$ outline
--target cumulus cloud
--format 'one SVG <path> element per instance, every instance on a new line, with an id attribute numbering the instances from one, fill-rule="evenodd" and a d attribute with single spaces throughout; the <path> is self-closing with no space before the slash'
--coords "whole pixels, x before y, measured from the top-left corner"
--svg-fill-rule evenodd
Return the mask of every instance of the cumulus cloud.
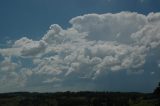
<path id="1" fill-rule="evenodd" d="M 87 32 L 89 36 L 88 35 L 88 39 L 95 40 L 112 41 L 116 41 L 122 43 L 131 43 L 132 39 L 130 38 L 132 33 L 136 32 L 140 29 L 145 25 L 146 25 L 147 21 L 146 16 L 140 14 L 127 12 L 120 12 L 122 13 L 112 14 L 111 13 L 99 15 L 100 14 L 88 14 L 83 16 L 79 16 L 74 18 L 70 20 L 70 22 L 76 30 L 80 31 L 81 32 Z M 124 38 L 126 39 L 123 39 Z"/>
<path id="2" fill-rule="evenodd" d="M 57 82 L 61 81 L 61 79 L 54 77 L 43 81 L 45 83 L 50 83 Z"/>
<path id="3" fill-rule="evenodd" d="M 153 75 L 156 73 L 154 72 L 149 73 L 152 75 Z"/>
<path id="4" fill-rule="evenodd" d="M 160 67 L 160 62 L 158 65 L 159 69 Z"/>
<path id="5" fill-rule="evenodd" d="M 5 58 L 0 64 L 0 70 L 6 72 L 11 71 L 15 71 L 15 70 L 18 66 L 18 64 L 16 63 L 11 62 L 11 59 L 9 58 Z"/>
<path id="6" fill-rule="evenodd" d="M 100 76 L 107 73 L 114 72 L 126 71 L 128 73 L 136 73 L 141 74 L 145 71 L 142 68 L 146 62 L 146 58 L 150 52 L 154 49 L 159 49 L 160 43 L 160 13 L 151 13 L 146 16 L 141 14 L 129 12 L 122 12 L 114 14 L 109 13 L 105 14 L 88 14 L 81 16 L 76 17 L 70 20 L 72 26 L 68 29 L 64 29 L 60 26 L 56 24 L 52 25 L 49 30 L 39 41 L 35 41 L 26 37 L 24 37 L 14 42 L 11 48 L 6 48 L 0 49 L 0 54 L 4 57 L 17 57 L 23 59 L 32 57 L 32 61 L 33 66 L 28 67 L 24 67 L 23 72 L 20 67 L 21 73 L 25 73 L 25 79 L 32 76 L 41 76 L 41 79 L 39 83 L 63 83 L 63 81 L 68 80 L 74 78 L 79 79 L 87 79 L 96 80 Z M 6 71 L 15 69 L 17 63 L 7 63 L 5 60 L 0 63 L 4 66 L 0 69 Z M 9 68 L 5 67 L 5 65 L 11 67 Z M 25 70 L 32 70 L 26 72 Z"/>
<path id="7" fill-rule="evenodd" d="M 46 46 L 47 46 L 45 42 L 41 40 L 39 41 L 34 41 L 30 39 L 26 38 L 28 37 L 24 37 L 16 41 L 15 42 L 12 46 L 11 48 L 1 49 L 0 50 L 0 54 L 4 56 L 21 56 L 26 57 L 29 56 L 27 57 L 39 56 L 41 53 L 45 52 Z"/>
<path id="8" fill-rule="evenodd" d="M 43 41 L 42 40 L 38 41 L 34 41 L 25 37 L 22 38 L 16 41 L 14 45 L 12 46 L 15 48 L 20 48 L 21 49 L 20 52 L 22 56 L 34 56 L 39 54 L 45 51 L 46 45 L 47 44 Z"/>
<path id="9" fill-rule="evenodd" d="M 23 69 L 19 63 L 16 63 L 11 60 L 11 58 L 7 58 L 7 57 L 1 62 L 0 63 L 0 86 L 1 84 L 0 88 L 0 92 L 2 91 L 6 92 L 4 91 L 11 91 L 17 89 L 21 87 L 24 87 L 26 82 L 27 77 L 30 75 L 29 71 Z M 19 68 L 21 68 L 21 71 L 18 72 Z"/>

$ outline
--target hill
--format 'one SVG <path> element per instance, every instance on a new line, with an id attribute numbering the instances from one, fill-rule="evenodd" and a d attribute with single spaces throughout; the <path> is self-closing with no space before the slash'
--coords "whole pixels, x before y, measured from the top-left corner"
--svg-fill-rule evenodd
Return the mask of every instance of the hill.
<path id="1" fill-rule="evenodd" d="M 45 93 L 41 93 L 31 92 L 33 93 L 26 92 L 8 93 L 4 93 L 0 94 L 0 106 L 160 106 L 160 100 L 159 96 L 156 95 L 151 93 L 145 94 L 147 93 L 140 93 L 130 92 L 126 93 L 116 92 L 87 92 L 89 91 L 83 92 L 71 92 L 67 91 L 68 92 Z"/>

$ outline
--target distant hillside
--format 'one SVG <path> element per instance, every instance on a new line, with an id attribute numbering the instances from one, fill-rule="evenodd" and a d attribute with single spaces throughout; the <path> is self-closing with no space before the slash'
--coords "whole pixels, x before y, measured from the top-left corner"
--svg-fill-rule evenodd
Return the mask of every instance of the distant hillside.
<path id="1" fill-rule="evenodd" d="M 135 92 L 130 93 L 112 92 L 70 92 L 69 91 L 67 92 L 48 93 L 32 93 L 24 92 L 10 93 L 6 93 L 0 94 L 0 106 L 160 106 L 160 99 L 158 95 L 154 94 L 134 93 Z"/>
<path id="2" fill-rule="evenodd" d="M 158 86 L 153 93 L 146 93 L 126 92 L 93 92 L 89 91 L 81 92 L 71 92 L 69 91 L 65 92 L 47 93 L 25 92 L 5 93 L 1 93 L 0 96 L 0 106 L 160 106 L 160 82 Z"/>

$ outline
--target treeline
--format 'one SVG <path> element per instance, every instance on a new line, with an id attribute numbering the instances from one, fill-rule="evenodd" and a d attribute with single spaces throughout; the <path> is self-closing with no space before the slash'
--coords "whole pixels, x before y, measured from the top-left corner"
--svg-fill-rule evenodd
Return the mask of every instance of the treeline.
<path id="1" fill-rule="evenodd" d="M 158 101 L 158 96 L 156 96 L 152 94 L 134 93 L 126 93 L 114 92 L 116 93 L 110 92 L 69 92 L 70 91 L 66 92 L 48 93 L 30 93 L 26 92 L 16 93 L 10 93 L 0 94 L 0 106 L 129 106 L 141 100 L 149 100 L 153 99 Z"/>
<path id="2" fill-rule="evenodd" d="M 116 92 L 92 92 L 88 91 L 84 92 L 68 92 L 70 91 L 65 92 L 47 93 L 39 93 L 31 92 L 33 93 L 26 92 L 8 93 L 1 93 L 0 96 L 0 106 L 160 106 L 160 84 L 154 91 L 153 93 L 147 93 L 149 94 L 143 93 L 138 93 L 132 92 L 128 93 Z"/>

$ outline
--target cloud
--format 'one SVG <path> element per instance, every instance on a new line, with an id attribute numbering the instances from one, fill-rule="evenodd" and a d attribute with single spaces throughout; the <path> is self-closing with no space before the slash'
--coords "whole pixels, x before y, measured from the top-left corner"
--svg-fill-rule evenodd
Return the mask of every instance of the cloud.
<path id="1" fill-rule="evenodd" d="M 156 73 L 154 72 L 149 73 L 152 75 L 153 75 Z"/>
<path id="2" fill-rule="evenodd" d="M 130 43 L 132 40 L 130 35 L 135 32 L 136 32 L 140 29 L 145 25 L 146 25 L 147 21 L 146 16 L 140 14 L 127 12 L 120 12 L 122 13 L 112 14 L 111 13 L 99 15 L 100 14 L 88 14 L 83 16 L 79 16 L 74 18 L 70 20 L 70 22 L 76 30 L 80 31 L 81 32 L 87 32 L 88 34 L 88 39 L 94 40 L 111 41 L 116 41 L 122 43 Z M 126 39 L 123 39 L 124 38 Z"/>
<path id="3" fill-rule="evenodd" d="M 131 74 L 142 74 L 145 72 L 143 68 L 147 60 L 148 53 L 152 52 L 153 49 L 159 49 L 160 43 L 160 13 L 151 13 L 147 16 L 140 14 L 132 12 L 122 12 L 114 14 L 110 13 L 102 14 L 88 14 L 81 16 L 76 17 L 71 19 L 70 22 L 72 26 L 67 29 L 62 29 L 60 25 L 55 24 L 51 26 L 49 30 L 41 39 L 37 41 L 24 37 L 14 42 L 13 47 L 0 49 L 0 53 L 2 57 L 15 57 L 21 60 L 25 61 L 26 57 L 31 59 L 30 63 L 33 66 L 27 67 L 22 67 L 18 69 L 18 76 L 23 74 L 23 78 L 25 79 L 24 84 L 30 78 L 31 80 L 34 79 L 35 83 L 39 83 L 41 85 L 50 83 L 59 84 L 60 82 L 62 86 L 65 82 L 72 83 L 77 83 L 76 80 L 80 82 L 85 79 L 91 81 L 96 81 L 99 77 L 108 73 L 125 72 Z M 5 63 L 6 60 L 2 60 L 1 64 L 4 64 L 1 70 L 6 71 L 15 69 L 17 63 Z M 5 65 L 10 67 L 8 70 Z"/>
<path id="4" fill-rule="evenodd" d="M 15 42 L 12 46 L 11 48 L 0 49 L 0 54 L 3 56 L 16 56 L 29 57 L 38 56 L 42 53 L 45 52 L 46 46 L 47 46 L 45 42 L 42 40 L 38 41 L 34 41 L 30 39 L 26 38 L 28 37 L 24 37 L 16 41 Z"/>
<path id="5" fill-rule="evenodd" d="M 55 77 L 48 79 L 42 82 L 45 83 L 50 83 L 57 82 L 61 81 L 61 79 Z"/>
<path id="6" fill-rule="evenodd" d="M 20 39 L 15 42 L 13 46 L 15 48 L 19 48 L 20 50 L 21 56 L 35 56 L 39 54 L 44 52 L 46 47 L 46 43 L 43 41 L 42 40 L 38 41 L 34 41 L 25 37 L 24 37 Z"/>
<path id="7" fill-rule="evenodd" d="M 0 64 L 0 70 L 6 72 L 11 71 L 15 71 L 18 66 L 18 64 L 16 63 L 12 63 L 10 59 L 11 58 L 5 58 Z"/>
<path id="8" fill-rule="evenodd" d="M 159 69 L 160 67 L 160 62 L 158 65 Z"/>
<path id="9" fill-rule="evenodd" d="M 26 77 L 29 77 L 26 75 L 30 75 L 29 72 L 28 72 L 21 68 L 21 70 L 24 72 L 17 72 L 21 66 L 20 64 L 13 62 L 12 62 L 11 58 L 7 58 L 7 57 L 1 62 L 0 63 L 0 86 L 1 84 L 0 88 L 0 92 L 2 91 L 6 92 L 4 91 L 10 91 L 14 90 L 13 91 L 17 89 L 25 86 L 26 81 Z"/>

